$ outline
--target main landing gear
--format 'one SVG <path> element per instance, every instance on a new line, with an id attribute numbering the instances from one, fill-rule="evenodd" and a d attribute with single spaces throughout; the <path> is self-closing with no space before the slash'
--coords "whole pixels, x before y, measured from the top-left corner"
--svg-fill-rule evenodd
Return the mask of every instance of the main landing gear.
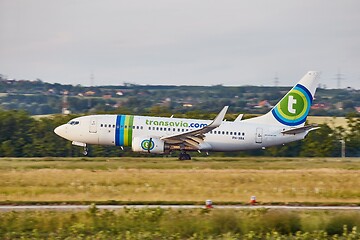
<path id="1" fill-rule="evenodd" d="M 191 156 L 184 151 L 182 151 L 179 156 L 179 160 L 191 160 Z"/>

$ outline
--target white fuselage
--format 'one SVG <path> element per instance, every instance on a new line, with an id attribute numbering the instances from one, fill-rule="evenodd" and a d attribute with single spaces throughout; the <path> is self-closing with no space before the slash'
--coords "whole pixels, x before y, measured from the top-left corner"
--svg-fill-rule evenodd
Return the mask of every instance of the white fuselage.
<path id="1" fill-rule="evenodd" d="M 160 138 L 199 129 L 211 123 L 211 120 L 184 119 L 126 115 L 90 115 L 76 118 L 66 124 L 60 126 L 54 131 L 59 135 L 69 140 L 79 144 L 92 144 L 122 146 L 131 146 L 132 142 L 134 138 Z M 204 142 L 198 150 L 215 151 L 236 151 L 262 148 L 286 143 L 302 139 L 306 136 L 307 132 L 299 134 L 283 134 L 282 131 L 287 129 L 283 126 L 277 126 L 255 123 L 249 120 L 231 122 L 223 121 L 220 126 L 205 134 Z"/>

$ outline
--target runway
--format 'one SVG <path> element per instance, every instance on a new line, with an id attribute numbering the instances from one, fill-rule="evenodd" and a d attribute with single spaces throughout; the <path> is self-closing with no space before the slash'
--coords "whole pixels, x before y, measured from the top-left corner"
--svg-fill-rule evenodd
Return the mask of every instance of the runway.
<path id="1" fill-rule="evenodd" d="M 267 205 L 213 205 L 213 209 L 264 209 L 287 210 L 343 210 L 360 211 L 360 206 L 289 206 L 283 205 L 281 206 Z M 91 205 L 23 205 L 19 206 L 5 205 L 0 206 L 0 211 L 59 211 L 78 211 L 90 209 Z M 205 205 L 96 205 L 97 209 L 110 210 L 115 210 L 127 208 L 134 208 L 138 209 L 149 208 L 178 209 L 197 209 L 206 208 Z"/>

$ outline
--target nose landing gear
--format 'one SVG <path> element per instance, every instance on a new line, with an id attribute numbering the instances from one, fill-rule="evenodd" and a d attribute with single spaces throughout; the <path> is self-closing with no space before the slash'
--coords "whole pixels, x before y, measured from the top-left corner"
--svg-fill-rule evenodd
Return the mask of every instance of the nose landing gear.
<path id="1" fill-rule="evenodd" d="M 88 150 L 87 145 L 84 145 L 83 154 L 85 156 L 89 155 L 88 154 Z"/>

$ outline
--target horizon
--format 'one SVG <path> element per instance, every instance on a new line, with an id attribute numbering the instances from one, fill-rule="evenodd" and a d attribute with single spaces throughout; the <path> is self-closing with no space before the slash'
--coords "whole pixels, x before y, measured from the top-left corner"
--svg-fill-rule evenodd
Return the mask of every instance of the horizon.
<path id="1" fill-rule="evenodd" d="M 21 79 L 9 78 L 5 75 L 4 74 L 0 74 L 0 76 L 7 77 L 2 80 L 9 81 L 26 81 L 35 82 L 39 81 L 45 83 L 51 84 L 70 85 L 75 87 L 79 85 L 81 87 L 89 88 L 94 87 L 115 87 L 120 86 L 118 87 L 139 86 L 152 86 L 156 87 L 157 86 L 190 87 L 216 87 L 218 86 L 225 87 L 277 87 L 282 88 L 293 87 L 296 82 L 292 83 L 293 84 L 292 86 L 290 82 L 289 84 L 291 85 L 280 85 L 276 86 L 272 85 L 226 85 L 222 84 L 206 85 L 186 85 L 164 84 L 139 84 L 127 82 L 125 82 L 118 84 L 95 85 L 90 85 L 74 84 L 68 83 L 50 82 L 42 79 L 36 78 L 35 80 L 33 79 L 25 79 L 27 78 Z M 348 86 L 349 87 L 337 88 L 330 88 L 320 83 L 319 84 L 317 88 L 317 89 L 336 90 L 345 90 L 350 88 L 354 90 L 360 90 L 360 87 L 359 89 Z"/>

